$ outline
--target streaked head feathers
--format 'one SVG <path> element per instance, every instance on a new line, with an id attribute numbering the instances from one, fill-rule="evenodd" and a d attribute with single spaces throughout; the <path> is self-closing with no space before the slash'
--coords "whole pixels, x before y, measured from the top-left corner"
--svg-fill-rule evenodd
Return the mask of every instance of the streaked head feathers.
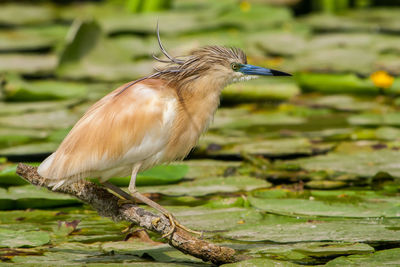
<path id="1" fill-rule="evenodd" d="M 158 23 L 157 26 L 157 38 L 160 49 L 163 54 L 167 59 L 161 59 L 153 55 L 155 60 L 166 65 L 158 69 L 155 68 L 156 72 L 141 79 L 131 82 L 119 92 L 121 93 L 132 85 L 145 79 L 152 78 L 157 78 L 162 79 L 179 90 L 204 75 L 213 75 L 226 78 L 225 83 L 247 80 L 257 75 L 276 76 L 290 76 L 290 74 L 274 70 L 254 66 L 247 64 L 247 59 L 246 55 L 241 49 L 237 48 L 218 46 L 208 46 L 196 49 L 186 56 L 182 57 L 173 57 L 167 52 L 162 43 L 160 37 Z"/>

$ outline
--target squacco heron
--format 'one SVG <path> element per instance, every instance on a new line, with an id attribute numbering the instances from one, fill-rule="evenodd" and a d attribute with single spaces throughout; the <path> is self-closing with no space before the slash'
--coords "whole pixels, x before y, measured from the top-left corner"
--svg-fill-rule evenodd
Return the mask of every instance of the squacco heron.
<path id="1" fill-rule="evenodd" d="M 139 200 L 154 208 L 163 214 L 170 220 L 172 227 L 167 236 L 173 232 L 177 226 L 190 231 L 184 227 L 164 208 L 136 190 L 135 183 L 137 173 L 159 164 L 166 163 L 185 158 L 198 141 L 200 135 L 206 131 L 219 105 L 221 92 L 225 86 L 231 83 L 250 79 L 259 76 L 290 76 L 290 74 L 275 70 L 249 65 L 245 54 L 241 49 L 216 46 L 208 46 L 195 50 L 185 57 L 172 57 L 165 50 L 160 40 L 159 30 L 157 25 L 157 35 L 160 48 L 167 59 L 163 60 L 153 56 L 159 62 L 165 66 L 157 70 L 151 75 L 125 84 L 105 96 L 92 106 L 75 125 L 54 153 L 42 162 L 37 171 L 43 177 L 52 180 L 53 189 L 86 177 L 99 177 L 100 182 L 110 190 L 127 200 Z M 111 177 L 131 175 L 129 190 L 130 194 L 106 181 Z"/>

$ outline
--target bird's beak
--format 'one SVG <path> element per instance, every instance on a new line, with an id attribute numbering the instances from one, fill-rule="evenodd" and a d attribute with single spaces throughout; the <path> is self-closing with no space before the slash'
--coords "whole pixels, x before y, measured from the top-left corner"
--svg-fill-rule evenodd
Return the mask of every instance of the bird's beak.
<path id="1" fill-rule="evenodd" d="M 247 75 L 254 75 L 273 76 L 292 76 L 291 74 L 283 72 L 276 70 L 260 67 L 247 64 L 245 64 L 240 68 L 240 72 Z"/>

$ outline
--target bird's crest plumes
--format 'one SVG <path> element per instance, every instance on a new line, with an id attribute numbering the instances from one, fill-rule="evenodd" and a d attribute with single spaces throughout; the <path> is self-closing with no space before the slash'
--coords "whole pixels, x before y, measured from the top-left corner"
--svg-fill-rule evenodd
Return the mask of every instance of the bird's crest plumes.
<path id="1" fill-rule="evenodd" d="M 118 93 L 119 94 L 134 84 L 149 78 L 159 78 L 167 80 L 169 83 L 173 83 L 176 85 L 184 85 L 196 79 L 206 71 L 217 64 L 229 66 L 230 63 L 235 62 L 246 64 L 247 60 L 245 53 L 239 48 L 216 46 L 208 46 L 197 49 L 191 52 L 188 56 L 182 57 L 174 57 L 169 54 L 164 47 L 161 41 L 160 36 L 158 22 L 156 31 L 159 47 L 162 53 L 167 59 L 161 59 L 154 55 L 153 58 L 158 62 L 166 64 L 165 66 L 159 69 L 155 68 L 156 72 L 150 75 L 131 82 Z"/>

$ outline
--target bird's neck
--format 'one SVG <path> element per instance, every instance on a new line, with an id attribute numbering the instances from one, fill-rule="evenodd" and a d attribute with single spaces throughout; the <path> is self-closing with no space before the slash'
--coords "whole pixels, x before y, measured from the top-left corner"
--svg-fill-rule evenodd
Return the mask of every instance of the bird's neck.
<path id="1" fill-rule="evenodd" d="M 167 161 L 185 157 L 196 144 L 201 134 L 205 131 L 212 120 L 215 112 L 219 104 L 220 93 L 223 88 L 223 84 L 207 81 L 207 79 L 199 78 L 188 85 L 184 88 L 177 89 L 178 107 L 177 112 L 178 112 L 176 121 L 172 131 L 170 141 L 167 147 L 165 159 Z"/>
<path id="2" fill-rule="evenodd" d="M 212 116 L 215 112 L 219 104 L 221 91 L 225 87 L 226 83 L 224 79 L 215 79 L 215 77 L 203 76 L 203 77 L 193 80 L 193 82 L 189 83 L 179 90 L 178 94 L 181 101 L 186 107 L 187 111 L 192 115 L 198 115 L 203 118 L 203 114 L 205 115 Z"/>

